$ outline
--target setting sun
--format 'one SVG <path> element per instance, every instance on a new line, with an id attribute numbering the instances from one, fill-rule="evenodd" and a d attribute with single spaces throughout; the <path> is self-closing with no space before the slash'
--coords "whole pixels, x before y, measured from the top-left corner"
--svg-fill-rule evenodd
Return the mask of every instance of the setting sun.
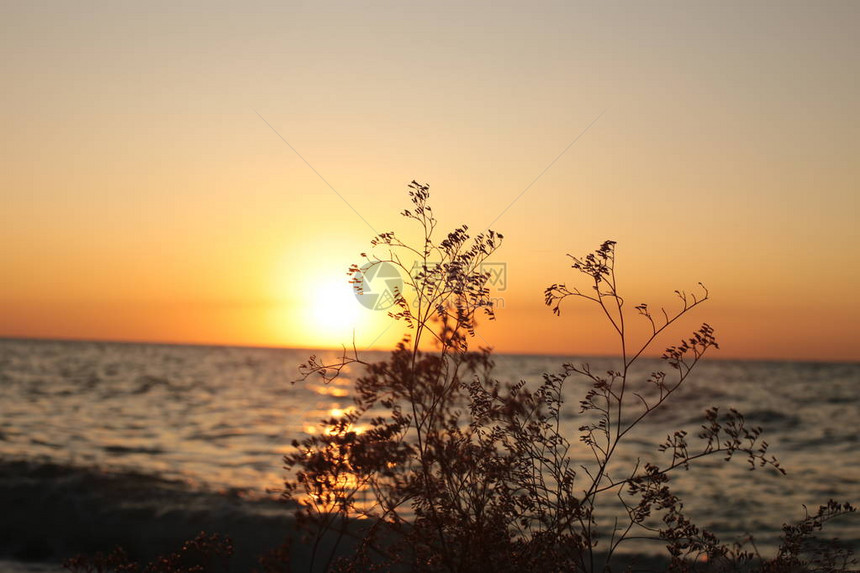
<path id="1" fill-rule="evenodd" d="M 311 308 L 312 318 L 314 322 L 312 326 L 322 335 L 340 336 L 345 332 L 354 328 L 359 314 L 359 305 L 352 292 L 352 287 L 344 279 L 337 282 L 331 281 L 323 283 L 313 294 Z"/>
<path id="2" fill-rule="evenodd" d="M 337 346 L 343 343 L 348 343 L 352 338 L 352 333 L 359 324 L 361 308 L 352 291 L 352 287 L 344 277 L 331 278 L 327 277 L 309 288 L 307 296 L 307 306 L 303 315 L 303 327 L 309 337 L 315 340 L 315 344 L 325 346 Z"/>

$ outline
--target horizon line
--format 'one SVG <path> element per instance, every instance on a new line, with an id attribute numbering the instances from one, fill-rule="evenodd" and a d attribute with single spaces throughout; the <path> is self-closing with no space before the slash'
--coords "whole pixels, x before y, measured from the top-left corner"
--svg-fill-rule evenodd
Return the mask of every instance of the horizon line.
<path id="1" fill-rule="evenodd" d="M 297 346 L 229 343 L 126 339 L 108 339 L 77 337 L 50 337 L 5 335 L 0 333 L 0 341 L 84 343 L 139 345 L 247 349 L 275 350 L 340 352 L 351 347 L 346 345 L 334 346 Z M 818 364 L 860 364 L 860 359 L 839 359 L 823 360 L 795 358 L 721 356 L 712 354 L 706 358 L 707 361 L 740 362 Z M 550 358 L 620 358 L 620 354 L 560 354 L 555 352 L 497 351 L 491 348 L 491 353 L 496 355 L 545 357 Z M 358 351 L 371 352 L 390 352 L 392 348 L 365 348 Z M 659 355 L 643 355 L 643 358 L 660 359 Z"/>

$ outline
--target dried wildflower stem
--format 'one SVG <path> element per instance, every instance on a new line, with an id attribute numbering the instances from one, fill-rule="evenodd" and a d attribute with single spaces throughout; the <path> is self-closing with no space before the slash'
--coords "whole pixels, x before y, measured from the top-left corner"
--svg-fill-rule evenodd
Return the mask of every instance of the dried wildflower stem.
<path id="1" fill-rule="evenodd" d="M 385 362 L 367 363 L 345 351 L 340 361 L 326 366 L 312 357 L 302 368 L 303 377 L 318 375 L 327 383 L 353 363 L 365 370 L 355 382 L 356 409 L 343 419 L 324 421 L 325 432 L 294 442 L 296 453 L 285 456 L 286 467 L 296 473 L 285 483 L 285 496 L 299 502 L 301 523 L 323 535 L 335 523 L 346 524 L 355 516 L 370 524 L 360 536 L 340 527 L 358 545 L 352 556 L 328 561 L 326 570 L 352 571 L 399 566 L 418 571 L 472 571 L 569 570 L 583 572 L 608 571 L 620 546 L 631 540 L 662 540 L 676 566 L 683 568 L 703 554 L 714 560 L 740 558 L 708 532 L 695 526 L 683 512 L 683 503 L 669 490 L 670 474 L 709 456 L 744 456 L 752 468 L 767 466 L 783 472 L 761 437 L 761 428 L 749 428 L 740 412 L 708 409 L 695 447 L 682 430 L 668 436 L 656 449 L 672 459 L 663 463 L 637 461 L 626 469 L 616 458 L 629 433 L 670 400 L 709 349 L 718 347 L 712 328 L 706 323 L 681 343 L 667 347 L 661 356 L 674 376 L 658 370 L 643 380 L 634 379 L 633 365 L 683 316 L 710 298 L 707 289 L 690 294 L 678 290 L 680 309 L 653 314 L 645 303 L 634 307 L 651 329 L 640 346 L 631 346 L 624 301 L 617 289 L 615 242 L 607 241 L 585 258 L 572 257 L 572 268 L 589 277 L 590 293 L 556 283 L 545 290 L 545 301 L 557 315 L 563 300 L 573 296 L 597 304 L 618 337 L 621 368 L 599 374 L 587 364 L 565 364 L 560 372 L 544 374 L 542 383 L 531 389 L 523 382 L 506 385 L 491 377 L 490 351 L 471 352 L 469 343 L 479 312 L 493 320 L 493 305 L 480 264 L 500 246 L 502 236 L 492 231 L 471 238 L 463 225 L 438 242 L 433 236 L 437 223 L 428 204 L 429 187 L 413 182 L 410 193 L 413 208 L 402 213 L 422 228 L 422 246 L 413 249 L 391 232 L 377 235 L 363 265 L 349 268 L 355 285 L 360 289 L 360 274 L 376 264 L 391 263 L 407 276 L 404 288 L 414 292 L 414 304 L 409 304 L 404 292 L 397 293 L 392 319 L 402 320 L 411 331 Z M 591 454 L 584 459 L 577 457 L 562 419 L 568 378 L 583 377 L 590 385 L 580 404 L 579 438 Z M 373 502 L 361 505 L 355 500 L 362 490 Z M 368 428 L 359 434 L 352 427 L 361 418 Z M 429 339 L 437 346 L 434 353 L 421 349 Z"/>

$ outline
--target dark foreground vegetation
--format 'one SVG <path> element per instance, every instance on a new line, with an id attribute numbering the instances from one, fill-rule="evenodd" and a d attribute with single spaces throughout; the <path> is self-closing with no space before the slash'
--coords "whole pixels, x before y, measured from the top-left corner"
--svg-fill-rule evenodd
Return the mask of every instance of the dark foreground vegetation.
<path id="1" fill-rule="evenodd" d="M 615 455 L 634 428 L 657 411 L 672 407 L 672 399 L 706 353 L 718 346 L 712 328 L 707 324 L 668 347 L 663 339 L 678 320 L 709 299 L 704 285 L 693 292 L 677 291 L 677 307 L 654 310 L 644 303 L 631 307 L 616 290 L 616 244 L 610 240 L 585 257 L 570 257 L 579 285 L 555 284 L 545 290 L 546 304 L 558 315 L 569 301 L 597 305 L 618 337 L 618 369 L 596 372 L 586 364 L 566 363 L 533 388 L 522 382 L 508 386 L 494 379 L 490 350 L 472 348 L 477 318 L 494 319 L 493 301 L 483 263 L 500 247 L 503 235 L 490 231 L 471 237 L 464 225 L 438 239 L 427 186 L 412 182 L 411 208 L 403 213 L 424 235 L 417 245 L 409 245 L 390 232 L 375 237 L 362 265 L 349 269 L 357 290 L 363 288 L 363 274 L 378 265 L 394 265 L 406 281 L 390 316 L 407 324 L 410 333 L 384 362 L 366 363 L 353 348 L 332 364 L 312 358 L 302 366 L 303 379 L 318 377 L 329 383 L 350 367 L 362 371 L 354 384 L 355 407 L 343 417 L 322 422 L 321 433 L 293 442 L 294 451 L 285 457 L 287 476 L 282 497 L 294 511 L 296 531 L 256 563 L 259 571 L 610 571 L 627 570 L 730 571 L 844 571 L 856 566 L 851 550 L 835 541 L 816 537 L 827 521 L 855 512 L 850 505 L 831 501 L 796 524 L 785 526 L 777 555 L 759 556 L 752 540 L 745 545 L 727 544 L 694 523 L 671 488 L 674 473 L 696 470 L 697 461 L 713 457 L 749 464 L 750 469 L 784 472 L 757 428 L 749 426 L 739 411 L 706 410 L 697 436 L 679 431 L 654 444 L 653 457 L 627 467 Z M 147 565 L 136 565 L 123 551 L 68 560 L 71 571 L 199 571 L 242 570 L 229 562 L 234 543 L 221 535 L 202 535 Z M 577 436 L 566 435 L 561 420 L 569 382 L 586 380 Z M 666 367 L 641 380 L 633 375 L 635 363 L 658 346 Z M 665 553 L 660 560 L 631 556 L 624 548 L 633 541 L 650 540 Z M 645 337 L 634 344 L 630 324 L 636 319 L 646 325 Z"/>
<path id="2" fill-rule="evenodd" d="M 256 565 L 259 555 L 277 545 L 294 529 L 294 521 L 284 505 L 273 500 L 248 500 L 234 494 L 224 495 L 193 490 L 184 483 L 131 472 L 118 473 L 50 464 L 19 461 L 0 463 L 0 551 L 4 556 L 23 561 L 47 562 L 79 553 L 94 554 L 121 545 L 129 559 L 152 561 L 179 548 L 183 540 L 192 539 L 204 529 L 229 537 L 236 546 L 230 561 L 232 571 L 248 571 Z"/>

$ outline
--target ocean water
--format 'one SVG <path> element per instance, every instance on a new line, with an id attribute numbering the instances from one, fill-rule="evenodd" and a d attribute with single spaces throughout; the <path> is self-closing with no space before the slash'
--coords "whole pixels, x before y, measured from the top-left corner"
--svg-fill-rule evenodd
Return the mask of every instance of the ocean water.
<path id="1" fill-rule="evenodd" d="M 349 409 L 351 380 L 360 373 L 349 370 L 342 379 L 326 386 L 315 379 L 294 385 L 298 367 L 313 351 L 300 350 L 56 341 L 0 340 L 0 461 L 5 469 L 5 495 L 18 500 L 21 480 L 38 467 L 50 467 L 36 483 L 27 480 L 28 496 L 78 474 L 73 496 L 91 487 L 105 487 L 109 476 L 136 476 L 139 491 L 165 483 L 181 483 L 185 489 L 172 489 L 171 506 L 180 513 L 204 492 L 228 494 L 233 499 L 263 499 L 284 483 L 281 459 L 293 439 L 319 431 L 318 421 Z M 722 361 L 714 359 L 702 362 L 672 404 L 641 425 L 618 456 L 623 464 L 667 459 L 654 447 L 672 431 L 683 428 L 694 435 L 708 406 L 739 409 L 751 424 L 762 426 L 772 450 L 789 474 L 783 477 L 768 469 L 751 472 L 742 458 L 727 465 L 719 458 L 677 475 L 673 482 L 690 515 L 701 525 L 714 529 L 726 541 L 754 531 L 760 551 L 773 551 L 783 522 L 802 518 L 805 506 L 813 510 L 830 499 L 860 503 L 860 364 Z M 616 360 L 512 355 L 496 356 L 496 375 L 500 380 L 537 382 L 543 372 L 556 372 L 566 360 L 590 363 L 594 370 L 617 368 Z M 565 428 L 577 452 L 578 403 L 588 383 L 572 379 L 566 387 Z M 826 534 L 854 542 L 860 541 L 860 522 L 853 517 L 832 523 Z M 13 537 L 9 543 L 19 555 L 26 544 L 15 540 L 17 515 L 7 513 L 0 528 Z M 128 492 L 100 502 L 107 505 L 129 500 Z M 661 366 L 648 359 L 641 364 L 644 375 Z M 82 467 L 103 477 L 80 478 Z M 384 359 L 385 353 L 367 353 L 367 359 Z"/>

